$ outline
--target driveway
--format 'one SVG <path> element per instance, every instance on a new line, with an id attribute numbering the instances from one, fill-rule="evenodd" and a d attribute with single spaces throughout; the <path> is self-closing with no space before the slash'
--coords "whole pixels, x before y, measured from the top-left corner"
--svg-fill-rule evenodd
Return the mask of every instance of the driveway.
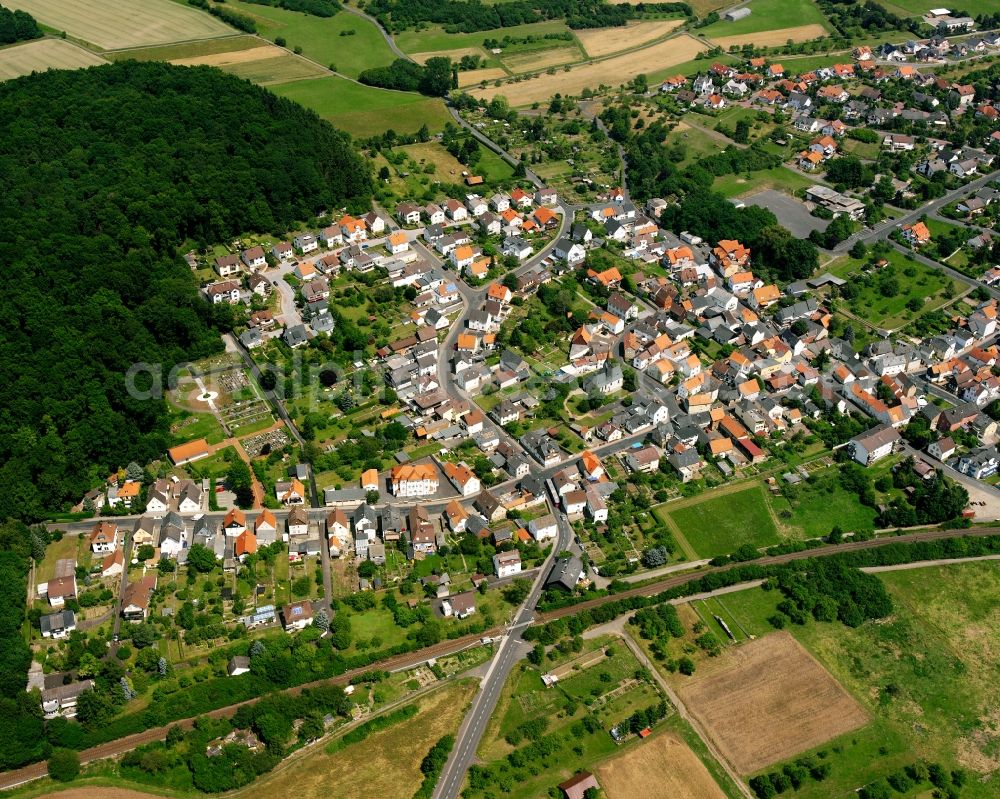
<path id="1" fill-rule="evenodd" d="M 765 190 L 741 199 L 747 205 L 752 205 L 765 208 L 773 212 L 781 225 L 785 227 L 797 238 L 805 238 L 814 230 L 825 230 L 828 222 L 810 215 L 803 202 L 782 192 L 771 190 Z"/>

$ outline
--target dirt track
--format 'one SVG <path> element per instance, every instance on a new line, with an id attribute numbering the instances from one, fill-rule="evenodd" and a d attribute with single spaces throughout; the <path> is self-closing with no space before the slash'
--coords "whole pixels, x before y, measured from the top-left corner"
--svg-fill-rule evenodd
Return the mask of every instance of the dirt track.
<path id="1" fill-rule="evenodd" d="M 912 541 L 994 535 L 1000 533 L 1000 527 L 985 527 L 968 530 L 936 530 L 862 542 L 851 542 L 837 546 L 773 557 L 763 558 L 754 562 L 762 565 L 784 563 L 811 557 L 818 557 Z M 614 594 L 590 600 L 547 613 L 537 614 L 534 621 L 538 623 L 575 614 L 584 609 L 598 606 L 629 596 L 652 596 L 661 592 L 699 579 L 709 573 L 725 571 L 733 566 L 728 566 L 675 576 Z M 446 641 L 411 654 L 397 656 L 363 669 L 357 669 L 327 680 L 321 680 L 312 684 L 343 684 L 370 668 L 397 670 L 413 666 L 432 658 L 455 652 L 474 643 L 480 636 L 470 635 L 451 641 Z M 164 738 L 171 724 L 94 747 L 79 753 L 83 763 L 119 755 L 145 743 Z M 0 791 L 45 776 L 47 769 L 45 763 L 37 763 L 15 770 L 0 774 Z M 229 717 L 240 705 L 233 705 L 207 713 L 213 717 Z M 183 727 L 190 727 L 194 719 L 175 722 Z M 491 636 L 500 633 L 499 627 L 481 634 Z M 288 689 L 293 695 L 307 686 Z"/>

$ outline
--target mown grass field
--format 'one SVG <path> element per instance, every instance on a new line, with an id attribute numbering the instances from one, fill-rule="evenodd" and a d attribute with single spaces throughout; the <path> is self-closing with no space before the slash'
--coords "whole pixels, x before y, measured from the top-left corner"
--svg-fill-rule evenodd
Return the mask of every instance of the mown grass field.
<path id="1" fill-rule="evenodd" d="M 655 512 L 670 519 L 700 557 L 709 558 L 719 555 L 732 553 L 742 545 L 751 544 L 756 547 L 764 547 L 776 544 L 779 540 L 778 530 L 770 514 L 761 486 L 754 484 L 744 489 L 715 496 L 709 495 L 706 499 L 681 507 L 659 506 Z"/>
<path id="2" fill-rule="evenodd" d="M 358 85 L 337 76 L 284 83 L 270 87 L 272 91 L 312 109 L 338 127 L 358 137 L 372 136 L 391 128 L 400 133 L 414 133 L 425 123 L 431 131 L 440 130 L 450 117 L 440 99 L 424 97 L 416 94 L 390 91 Z"/>
<path id="3" fill-rule="evenodd" d="M 0 49 L 0 81 L 7 80 L 40 71 L 51 69 L 77 69 L 107 63 L 102 57 L 70 42 L 58 39 L 40 39 Z"/>
<path id="4" fill-rule="evenodd" d="M 724 37 L 784 29 L 813 24 L 821 25 L 828 28 L 827 20 L 813 0 L 754 0 L 750 4 L 751 14 L 745 18 L 730 22 L 722 20 L 704 28 L 698 29 L 697 33 L 711 39 L 715 37 Z"/>
<path id="5" fill-rule="evenodd" d="M 350 77 L 357 77 L 362 70 L 390 64 L 394 59 L 392 52 L 376 26 L 362 17 L 346 12 L 341 12 L 330 18 L 321 18 L 274 7 L 244 3 L 234 0 L 229 0 L 228 6 L 257 20 L 260 35 L 272 41 L 279 37 L 285 38 L 288 48 L 301 47 L 304 55 L 327 67 L 334 65 L 337 71 Z M 352 30 L 351 35 L 341 35 Z"/>
<path id="6" fill-rule="evenodd" d="M 104 50 L 110 50 L 232 35 L 236 31 L 214 17 L 187 5 L 164 0 L 86 0 L 5 0 L 4 5 L 9 8 L 27 11 L 41 23 L 58 31 L 65 31 L 69 36 L 91 43 Z"/>
<path id="7" fill-rule="evenodd" d="M 850 796 L 860 786 L 921 759 L 966 771 L 967 781 L 961 792 L 962 799 L 987 799 L 1000 793 L 1000 705 L 995 688 L 995 675 L 1000 663 L 1000 572 L 993 561 L 881 573 L 880 577 L 893 597 L 894 611 L 888 619 L 853 629 L 841 625 L 810 622 L 803 626 L 791 625 L 790 631 L 874 717 L 870 724 L 815 749 L 831 767 L 829 778 L 821 783 L 809 782 L 792 795 L 799 799 L 824 799 L 835 796 Z M 752 617 L 760 615 L 755 607 L 780 600 L 780 594 L 755 589 L 725 596 L 725 604 L 738 619 L 749 603 Z M 905 796 L 931 796 L 928 787 Z"/>
<path id="8" fill-rule="evenodd" d="M 773 189 L 794 195 L 796 192 L 815 185 L 815 183 L 799 173 L 781 166 L 771 169 L 752 172 L 749 180 L 743 175 L 726 175 L 715 179 L 713 189 L 727 197 L 738 197 L 755 193 L 765 189 Z"/>

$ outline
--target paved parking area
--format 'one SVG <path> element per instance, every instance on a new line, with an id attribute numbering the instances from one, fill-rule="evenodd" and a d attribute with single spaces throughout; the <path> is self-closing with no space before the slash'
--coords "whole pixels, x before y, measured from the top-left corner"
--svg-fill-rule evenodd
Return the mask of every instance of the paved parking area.
<path id="1" fill-rule="evenodd" d="M 825 230 L 828 221 L 811 216 L 802 201 L 785 193 L 768 189 L 741 199 L 745 204 L 766 208 L 775 214 L 780 224 L 788 229 L 795 236 L 799 238 L 805 238 L 814 230 Z"/>

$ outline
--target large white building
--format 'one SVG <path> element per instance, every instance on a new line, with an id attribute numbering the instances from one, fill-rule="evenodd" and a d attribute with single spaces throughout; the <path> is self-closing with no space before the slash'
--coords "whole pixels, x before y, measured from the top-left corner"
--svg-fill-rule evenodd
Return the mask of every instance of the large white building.
<path id="1" fill-rule="evenodd" d="M 439 487 L 439 479 L 437 471 L 432 464 L 403 464 L 392 468 L 390 475 L 390 485 L 392 493 L 399 497 L 421 497 L 435 494 Z"/>

